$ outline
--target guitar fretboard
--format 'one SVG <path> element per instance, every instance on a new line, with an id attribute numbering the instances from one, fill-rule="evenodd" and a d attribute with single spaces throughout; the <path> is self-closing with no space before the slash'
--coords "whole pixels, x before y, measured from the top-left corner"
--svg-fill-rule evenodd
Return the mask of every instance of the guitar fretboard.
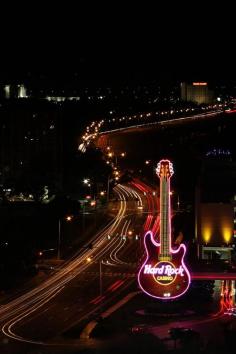
<path id="1" fill-rule="evenodd" d="M 166 177 L 161 177 L 160 180 L 160 245 L 161 243 L 160 250 L 159 259 L 163 261 L 168 260 L 170 260 L 171 256 L 170 251 L 171 235 L 170 214 L 170 179 Z"/>

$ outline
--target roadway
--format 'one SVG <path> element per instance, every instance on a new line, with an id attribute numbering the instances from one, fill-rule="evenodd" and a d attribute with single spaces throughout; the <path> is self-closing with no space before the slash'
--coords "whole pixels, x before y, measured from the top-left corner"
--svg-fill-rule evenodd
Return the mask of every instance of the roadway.
<path id="1" fill-rule="evenodd" d="M 76 254 L 44 282 L 21 296 L 0 307 L 2 336 L 1 353 L 8 353 L 15 354 L 22 353 L 23 348 L 34 348 L 39 346 L 45 348 L 49 345 L 61 346 L 65 341 L 65 337 L 60 337 L 74 325 L 82 327 L 90 319 L 98 316 L 100 312 L 115 303 L 131 290 L 136 288 L 135 278 L 123 275 L 133 270 L 140 255 L 140 231 L 146 225 L 148 216 L 154 212 L 154 200 L 150 205 L 150 196 L 146 197 L 139 189 L 134 186 L 117 185 L 114 191 L 117 196 L 118 201 L 109 203 L 112 212 L 116 214 L 112 221 L 102 230 L 96 233 L 92 239 L 93 249 L 85 248 Z M 102 274 L 111 272 L 112 276 L 106 277 Z"/>

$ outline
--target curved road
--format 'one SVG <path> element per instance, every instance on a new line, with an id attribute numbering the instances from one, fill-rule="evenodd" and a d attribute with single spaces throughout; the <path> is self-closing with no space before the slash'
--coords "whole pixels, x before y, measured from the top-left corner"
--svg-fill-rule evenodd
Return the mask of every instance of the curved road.
<path id="1" fill-rule="evenodd" d="M 118 201 L 110 203 L 109 208 L 116 212 L 114 219 L 102 230 L 95 235 L 92 240 L 93 245 L 92 249 L 85 248 L 68 261 L 46 281 L 23 295 L 0 307 L 1 325 L 2 333 L 6 338 L 2 337 L 1 353 L 21 354 L 23 348 L 45 347 L 49 345 L 61 346 L 62 342 L 68 346 L 70 341 L 65 340 L 66 336 L 60 337 L 63 333 L 74 325 L 78 326 L 82 325 L 128 293 L 133 288 L 137 288 L 133 277 L 129 277 L 129 273 L 133 271 L 140 254 L 140 229 L 147 224 L 148 217 L 153 210 L 154 201 L 150 203 L 150 196 L 146 197 L 136 185 L 131 186 L 117 185 L 114 190 L 118 197 Z"/>

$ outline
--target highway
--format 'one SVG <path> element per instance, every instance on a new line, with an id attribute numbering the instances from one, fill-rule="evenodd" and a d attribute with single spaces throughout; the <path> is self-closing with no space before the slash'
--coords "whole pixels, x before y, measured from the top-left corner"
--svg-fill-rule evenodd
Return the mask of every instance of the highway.
<path id="1" fill-rule="evenodd" d="M 147 228 L 147 220 L 154 211 L 154 197 L 144 195 L 143 191 L 146 187 L 142 184 L 142 191 L 134 186 L 117 185 L 114 190 L 117 196 L 117 202 L 111 202 L 109 206 L 116 215 L 113 219 L 104 229 L 97 232 L 89 242 L 93 244 L 92 249 L 85 248 L 77 253 L 43 283 L 23 295 L 0 307 L 0 320 L 3 339 L 1 343 L 5 343 L 7 337 L 8 345 L 3 344 L 4 351 L 9 348 L 11 354 L 22 353 L 22 345 L 44 346 L 48 343 L 53 344 L 61 343 L 61 335 L 73 325 L 85 324 L 90 319 L 98 316 L 100 312 L 118 300 L 136 286 L 135 279 L 126 275 L 137 266 L 137 261 L 140 255 L 140 230 Z M 19 342 L 16 344 L 10 345 L 15 341 Z M 110 277 L 104 275 L 110 273 Z"/>

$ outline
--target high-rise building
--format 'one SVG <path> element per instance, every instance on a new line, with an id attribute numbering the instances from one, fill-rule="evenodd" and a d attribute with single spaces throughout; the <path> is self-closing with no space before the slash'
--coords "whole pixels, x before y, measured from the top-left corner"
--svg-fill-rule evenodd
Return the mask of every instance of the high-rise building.
<path id="1" fill-rule="evenodd" d="M 216 258 L 221 259 L 230 259 L 231 257 L 232 246 L 234 242 L 234 211 L 232 203 L 201 203 L 198 205 L 197 226 L 197 234 L 198 242 L 201 246 L 201 259 L 212 259 Z"/>
<path id="2" fill-rule="evenodd" d="M 190 101 L 194 102 L 198 104 L 209 104 L 213 103 L 214 99 L 214 94 L 213 90 L 209 89 L 209 86 L 207 82 L 191 82 L 193 83 L 182 82 L 181 85 L 181 100 L 186 101 Z"/>
<path id="3" fill-rule="evenodd" d="M 5 85 L 0 85 L 0 98 L 7 99 L 16 98 L 14 99 L 21 98 L 27 98 L 27 90 L 25 85 L 23 84 L 7 84 Z"/>
<path id="4" fill-rule="evenodd" d="M 221 259 L 230 259 L 232 251 L 235 245 L 234 228 L 234 201 L 236 177 L 236 166 L 232 159 L 229 151 L 222 149 L 213 149 L 207 153 L 206 157 L 202 163 L 201 175 L 196 189 L 195 222 L 195 237 L 199 247 L 199 258 L 208 259 L 216 258 Z"/>

